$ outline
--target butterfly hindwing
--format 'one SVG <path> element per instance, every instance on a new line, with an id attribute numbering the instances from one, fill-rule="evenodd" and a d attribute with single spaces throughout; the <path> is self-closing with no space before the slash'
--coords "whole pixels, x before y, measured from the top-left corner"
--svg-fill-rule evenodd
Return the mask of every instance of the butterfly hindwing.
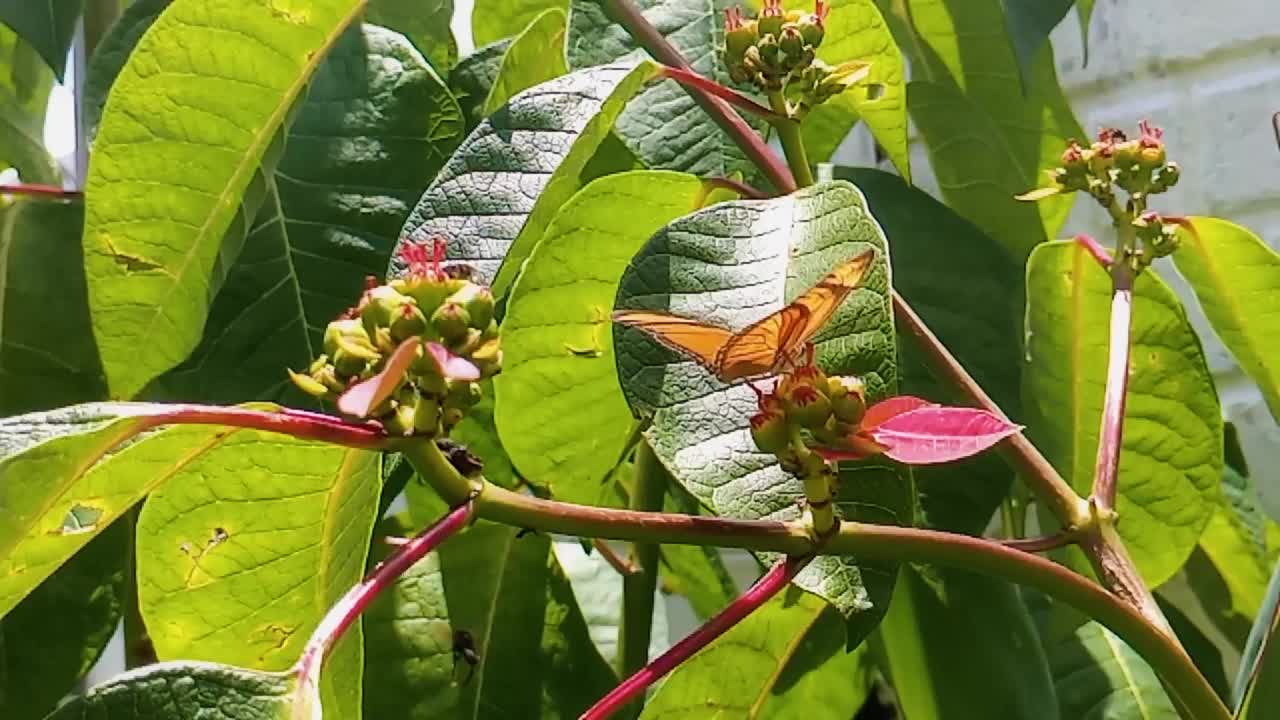
<path id="1" fill-rule="evenodd" d="M 787 357 L 787 350 L 793 346 L 794 339 L 806 325 L 810 312 L 807 307 L 793 304 L 760 320 L 731 337 L 722 348 L 716 360 L 716 373 L 724 382 L 766 374 L 778 369 L 779 364 Z"/>
<path id="2" fill-rule="evenodd" d="M 733 333 L 722 328 L 705 324 L 695 320 L 657 312 L 633 310 L 616 311 L 612 318 L 617 322 L 642 329 L 666 347 L 691 357 L 708 369 L 714 372 L 717 366 L 717 358 L 725 344 L 733 337 Z"/>
<path id="3" fill-rule="evenodd" d="M 795 346 L 788 349 L 792 355 L 813 338 L 822 327 L 826 325 L 835 312 L 847 297 L 860 283 L 870 268 L 875 256 L 875 250 L 867 250 L 838 267 L 820 280 L 811 288 L 797 298 L 791 305 L 801 305 L 810 309 L 802 332 L 795 339 Z"/>

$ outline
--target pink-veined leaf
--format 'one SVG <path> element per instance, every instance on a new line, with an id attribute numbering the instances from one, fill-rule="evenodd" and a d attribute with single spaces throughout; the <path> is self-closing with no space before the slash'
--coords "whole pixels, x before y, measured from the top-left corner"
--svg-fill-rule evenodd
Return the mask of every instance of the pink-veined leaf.
<path id="1" fill-rule="evenodd" d="M 886 455 L 897 461 L 914 465 L 945 463 L 968 457 L 983 451 L 1022 428 L 984 410 L 958 407 L 925 406 L 896 415 L 875 426 L 864 425 L 862 431 L 868 434 L 876 441 L 887 446 Z"/>
<path id="2" fill-rule="evenodd" d="M 863 430 L 879 426 L 896 416 L 925 407 L 938 407 L 938 404 L 911 395 L 904 395 L 889 398 L 867 408 L 860 425 Z"/>
<path id="3" fill-rule="evenodd" d="M 843 447 L 817 447 L 812 449 L 826 461 L 859 460 L 884 453 L 888 448 L 870 437 L 865 431 L 860 430 L 845 438 Z"/>
<path id="4" fill-rule="evenodd" d="M 381 372 L 350 387 L 338 398 L 337 405 L 338 409 L 345 414 L 360 418 L 368 417 L 376 407 L 393 394 L 400 385 L 408 368 L 417 357 L 417 351 L 421 341 L 416 338 L 409 338 L 402 342 L 394 352 Z"/>

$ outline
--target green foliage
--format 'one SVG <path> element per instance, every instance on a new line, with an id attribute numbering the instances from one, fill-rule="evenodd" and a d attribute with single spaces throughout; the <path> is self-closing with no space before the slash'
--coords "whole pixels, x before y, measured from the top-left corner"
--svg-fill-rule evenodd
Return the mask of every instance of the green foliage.
<path id="1" fill-rule="evenodd" d="M 1132 321 L 1132 355 L 1119 472 L 1117 511 L 1124 519 L 1117 527 L 1145 580 L 1155 586 L 1170 578 L 1187 559 L 1216 508 L 1223 466 L 1222 421 L 1217 395 L 1199 341 L 1174 293 L 1154 274 L 1139 276 L 1133 294 L 1139 308 Z M 1106 353 L 1111 290 L 1108 275 L 1078 243 L 1058 242 L 1041 246 L 1029 258 L 1027 276 L 1027 345 L 1023 379 L 1028 423 L 1037 442 L 1077 491 L 1087 493 L 1092 482 L 1107 363 Z"/>
<path id="2" fill-rule="evenodd" d="M 569 0 L 476 0 L 473 5 L 471 24 L 474 42 L 479 46 L 488 44 L 520 34 L 543 12 L 550 9 L 568 10 Z"/>
<path id="3" fill-rule="evenodd" d="M 60 172 L 54 160 L 44 148 L 42 141 L 46 107 L 53 77 L 48 67 L 37 57 L 36 52 L 28 42 L 5 26 L 0 24 L 0 168 L 15 167 L 26 182 L 57 183 Z"/>
<path id="4" fill-rule="evenodd" d="M 425 56 L 437 73 L 442 75 L 450 71 L 458 62 L 458 49 L 450 27 L 450 20 L 454 13 L 453 0 L 370 0 L 364 15 L 366 22 L 386 27 L 406 36 L 421 54 Z"/>
<path id="5" fill-rule="evenodd" d="M 563 55 L 557 52 L 548 59 L 546 49 L 563 47 L 567 20 L 564 10 L 552 8 L 536 16 L 527 28 L 514 38 L 511 45 L 504 53 L 493 84 L 481 110 L 484 116 L 490 116 L 520 92 L 540 83 L 551 80 L 567 73 L 568 68 Z"/>
<path id="6" fill-rule="evenodd" d="M 95 688 L 85 695 L 61 706 L 47 720 L 112 720 L 196 718 L 213 714 L 231 720 L 286 720 L 293 717 L 295 684 L 291 676 L 253 671 L 210 663 L 175 662 L 154 665 L 136 673 L 121 676 Z"/>
<path id="7" fill-rule="evenodd" d="M 54 72 L 59 81 L 63 79 L 68 53 L 85 0 L 47 0 L 37 3 L 31 3 L 24 0 L 0 0 L 0 21 L 14 30 L 23 40 L 34 48 Z"/>

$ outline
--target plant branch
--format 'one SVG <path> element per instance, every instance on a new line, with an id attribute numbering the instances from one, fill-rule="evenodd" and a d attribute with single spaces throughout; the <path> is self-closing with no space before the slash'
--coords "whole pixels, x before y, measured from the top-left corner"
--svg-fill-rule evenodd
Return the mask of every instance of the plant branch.
<path id="1" fill-rule="evenodd" d="M 1091 499 L 1099 512 L 1108 513 L 1114 510 L 1117 488 L 1117 473 L 1121 449 L 1130 364 L 1133 272 L 1128 262 L 1114 262 L 1111 267 L 1113 286 L 1110 320 L 1108 366 Z"/>
<path id="2" fill-rule="evenodd" d="M 745 182 L 726 177 L 711 177 L 702 179 L 704 189 L 703 196 L 699 203 L 700 206 L 705 200 L 705 196 L 713 189 L 725 189 L 736 193 L 743 198 L 754 199 L 765 199 L 770 196 Z"/>
<path id="3" fill-rule="evenodd" d="M 754 101 L 745 95 L 697 73 L 686 67 L 675 67 L 663 65 L 660 74 L 678 82 L 685 87 L 694 88 L 725 101 L 732 106 L 751 113 L 764 119 L 771 124 L 790 121 L 788 116 Z"/>
<path id="4" fill-rule="evenodd" d="M 1005 547 L 1031 553 L 1043 552 L 1067 546 L 1076 542 L 1077 538 L 1074 534 L 1067 532 L 1058 532 L 1050 535 L 1033 538 L 1016 538 L 999 540 L 999 544 Z"/>
<path id="5" fill-rule="evenodd" d="M 797 184 L 785 165 L 771 150 L 755 130 L 724 101 L 699 88 L 682 85 L 685 90 L 712 120 L 726 132 L 779 191 L 784 194 L 794 192 Z M 603 5 L 610 18 L 624 27 L 636 42 L 660 63 L 670 67 L 692 71 L 688 62 L 642 14 L 630 0 L 603 0 Z"/>
<path id="6" fill-rule="evenodd" d="M 1043 455 L 1026 437 L 1024 433 L 1019 432 L 999 444 L 997 448 L 1041 500 L 1068 529 L 1083 527 L 1091 521 L 1087 502 L 1079 496 Z M 1007 416 L 932 332 L 905 300 L 894 290 L 893 305 L 899 329 L 908 332 L 924 355 L 932 373 L 955 388 L 964 399 L 972 404 L 1007 420 Z"/>
<path id="7" fill-rule="evenodd" d="M 296 674 L 299 687 L 318 693 L 319 677 L 324 660 L 344 634 L 374 599 L 440 543 L 461 529 L 470 521 L 475 509 L 475 503 L 468 501 L 460 504 L 438 521 L 401 546 L 375 567 L 363 581 L 349 590 L 328 612 L 312 634 L 293 670 Z"/>
<path id="8" fill-rule="evenodd" d="M 382 449 L 390 446 L 396 441 L 384 433 L 380 425 L 374 422 L 350 423 L 329 415 L 285 408 L 274 410 L 257 410 L 246 407 L 234 407 L 182 404 L 164 405 L 165 410 L 141 417 L 138 432 L 168 424 L 211 424 L 256 429 L 362 449 Z"/>
<path id="9" fill-rule="evenodd" d="M 673 646 L 650 664 L 630 676 L 584 713 L 579 720 L 603 720 L 641 695 L 644 690 L 738 623 L 784 588 L 809 561 L 810 557 L 791 557 L 777 563 L 741 596 L 713 618 Z"/>
<path id="10" fill-rule="evenodd" d="M 659 545 L 651 542 L 635 541 L 631 548 L 630 561 L 639 571 L 623 576 L 623 602 L 617 656 L 620 675 L 627 676 L 640 670 L 647 664 L 658 575 Z M 630 498 L 630 508 L 636 512 L 661 511 L 668 481 L 667 474 L 648 442 L 642 440 L 636 451 L 634 482 Z"/>
<path id="11" fill-rule="evenodd" d="M 782 119 L 772 122 L 777 133 L 790 169 L 798 187 L 808 187 L 815 183 L 809 163 L 805 146 L 801 135 L 799 122 L 792 118 L 788 109 L 786 100 L 780 91 L 774 91 L 767 94 L 774 112 Z"/>
<path id="12" fill-rule="evenodd" d="M 7 185 L 0 185 L 0 195 L 18 195 L 66 200 L 77 199 L 83 197 L 83 192 L 76 190 L 67 190 L 56 186 L 26 183 Z"/>

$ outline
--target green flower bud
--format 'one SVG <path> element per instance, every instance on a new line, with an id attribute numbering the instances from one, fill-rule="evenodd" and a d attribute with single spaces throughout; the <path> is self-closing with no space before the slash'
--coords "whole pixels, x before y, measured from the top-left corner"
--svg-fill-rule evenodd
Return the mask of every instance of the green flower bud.
<path id="1" fill-rule="evenodd" d="M 470 328 L 470 315 L 462 305 L 454 302 L 445 302 L 436 309 L 431 318 L 431 324 L 437 334 L 447 343 L 459 342 L 465 339 Z"/>
<path id="2" fill-rule="evenodd" d="M 340 319 L 329 323 L 323 336 L 322 345 L 325 354 L 332 357 L 340 351 L 344 351 L 350 354 L 361 356 L 370 361 L 377 360 L 379 356 L 360 320 L 354 319 Z"/>
<path id="3" fill-rule="evenodd" d="M 478 382 L 464 381 L 452 381 L 449 386 L 445 401 L 445 406 L 465 409 L 475 406 L 482 398 L 482 390 Z"/>
<path id="4" fill-rule="evenodd" d="M 378 418 L 387 432 L 392 435 L 409 436 L 414 434 L 415 428 L 415 422 L 416 406 L 412 404 L 399 404 L 388 414 Z"/>
<path id="5" fill-rule="evenodd" d="M 459 408 L 444 407 L 441 417 L 441 422 L 444 432 L 447 433 L 460 422 L 464 418 L 465 414 L 463 410 Z"/>
<path id="6" fill-rule="evenodd" d="M 791 67 L 800 67 L 806 48 L 806 44 L 798 26 L 791 24 L 786 24 L 782 29 L 778 43 L 781 50 Z"/>
<path id="7" fill-rule="evenodd" d="M 495 304 L 494 296 L 489 288 L 472 283 L 468 284 L 448 298 L 447 302 L 452 302 L 463 306 L 469 314 L 471 327 L 484 331 L 494 318 Z"/>
<path id="8" fill-rule="evenodd" d="M 303 392 L 314 397 L 321 399 L 327 399 L 331 394 L 331 390 L 322 383 L 309 375 L 297 373 L 290 369 L 287 369 L 288 375 L 295 385 Z"/>
<path id="9" fill-rule="evenodd" d="M 416 303 L 410 303 L 401 307 L 398 316 L 393 321 L 390 327 L 390 334 L 393 341 L 398 343 L 412 337 L 421 337 L 427 332 L 427 321 L 421 310 L 417 307 Z"/>
<path id="10" fill-rule="evenodd" d="M 759 34 L 763 37 L 779 33 L 785 21 L 785 15 L 780 5 L 780 0 L 766 0 L 757 21 Z"/>
<path id="11" fill-rule="evenodd" d="M 1126 171 L 1130 170 L 1138 163 L 1139 153 L 1139 146 L 1135 139 L 1115 144 L 1115 165 L 1119 168 Z"/>
<path id="12" fill-rule="evenodd" d="M 413 300 L 390 286 L 382 285 L 368 289 L 361 299 L 359 307 L 360 317 L 367 334 L 372 337 L 377 327 L 390 328 L 393 322 L 400 314 L 401 308 L 408 304 L 412 304 Z"/>
<path id="13" fill-rule="evenodd" d="M 726 19 L 725 28 L 725 56 L 727 64 L 732 65 L 741 63 L 747 49 L 759 39 L 759 33 L 756 21 L 742 19 L 739 8 L 734 7 L 725 10 Z"/>
<path id="14" fill-rule="evenodd" d="M 790 434 L 785 415 L 775 410 L 764 410 L 750 417 L 750 432 L 755 443 L 762 452 L 773 454 L 777 454 L 787 449 L 790 438 Z"/>
<path id="15" fill-rule="evenodd" d="M 487 378 L 497 374 L 501 370 L 502 356 L 500 338 L 494 337 L 481 344 L 470 353 L 469 357 L 479 370 L 482 378 Z"/>
<path id="16" fill-rule="evenodd" d="M 773 35 L 766 35 L 759 40 L 756 45 L 762 64 L 762 70 L 773 72 L 777 72 L 781 68 L 782 52 L 777 36 Z"/>
<path id="17" fill-rule="evenodd" d="M 441 407 L 438 398 L 427 396 L 419 396 L 414 409 L 413 427 L 416 434 L 432 437 L 440 433 L 441 413 Z"/>
<path id="18" fill-rule="evenodd" d="M 802 385 L 791 388 L 791 392 L 783 396 L 787 417 L 801 426 L 810 430 L 822 428 L 832 416 L 832 407 L 829 399 L 813 385 Z"/>
<path id="19" fill-rule="evenodd" d="M 813 48 L 820 46 L 824 38 L 825 31 L 824 24 L 817 14 L 809 14 L 802 17 L 798 24 L 799 30 L 805 42 Z"/>
<path id="20" fill-rule="evenodd" d="M 840 422 L 856 426 L 861 420 L 866 411 L 865 384 L 860 378 L 848 377 L 831 377 L 829 381 L 829 395 L 834 416 Z"/>
<path id="21" fill-rule="evenodd" d="M 425 314 L 432 312 L 438 307 L 451 295 L 463 287 L 468 281 L 464 279 L 441 275 L 428 277 L 412 276 L 393 280 L 388 285 L 401 293 L 412 298 Z"/>
<path id="22" fill-rule="evenodd" d="M 1156 171 L 1153 183 L 1152 191 L 1157 193 L 1166 191 L 1175 186 L 1180 178 L 1180 168 L 1177 163 L 1171 161 L 1162 166 Z"/>
<path id="23" fill-rule="evenodd" d="M 345 391 L 348 384 L 336 376 L 335 368 L 331 365 L 326 365 L 311 374 L 312 378 L 326 387 L 332 392 L 339 394 Z"/>

